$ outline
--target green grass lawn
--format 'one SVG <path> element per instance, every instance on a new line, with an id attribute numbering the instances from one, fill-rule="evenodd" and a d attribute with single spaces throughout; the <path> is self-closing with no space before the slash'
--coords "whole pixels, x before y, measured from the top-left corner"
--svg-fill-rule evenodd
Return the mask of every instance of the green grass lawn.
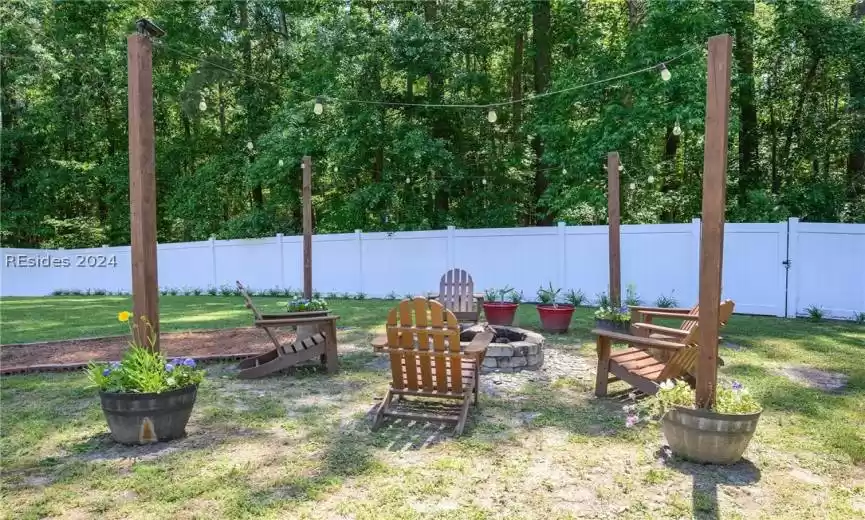
<path id="1" fill-rule="evenodd" d="M 366 414 L 384 392 L 389 376 L 386 366 L 367 346 L 369 337 L 381 329 L 390 301 L 335 300 L 330 304 L 341 319 L 339 374 L 312 373 L 241 382 L 228 364 L 210 365 L 184 440 L 136 449 L 116 446 L 109 439 L 96 395 L 81 373 L 11 376 L 2 378 L 0 450 L 3 466 L 0 512 L 7 518 L 334 518 L 372 519 L 733 518 L 865 518 L 865 325 L 735 316 L 724 330 L 722 379 L 743 381 L 766 408 L 743 464 L 725 468 L 659 460 L 662 435 L 655 425 L 625 429 L 619 402 L 592 397 L 594 348 L 590 335 L 591 309 L 578 309 L 569 334 L 548 337 L 546 368 L 563 361 L 586 370 L 562 371 L 548 380 L 533 374 L 482 376 L 489 387 L 461 439 L 442 439 L 430 428 L 392 426 L 372 433 Z M 53 297 L 0 299 L 3 344 L 125 333 L 115 314 L 131 306 L 127 297 Z M 163 330 L 248 326 L 252 316 L 237 297 L 165 296 L 160 299 Z M 802 366 L 845 375 L 848 384 L 839 392 L 823 392 L 787 378 L 781 371 Z M 522 327 L 538 328 L 537 311 L 530 305 L 522 305 L 517 320 Z M 264 309 L 279 310 L 285 298 L 254 298 Z"/>

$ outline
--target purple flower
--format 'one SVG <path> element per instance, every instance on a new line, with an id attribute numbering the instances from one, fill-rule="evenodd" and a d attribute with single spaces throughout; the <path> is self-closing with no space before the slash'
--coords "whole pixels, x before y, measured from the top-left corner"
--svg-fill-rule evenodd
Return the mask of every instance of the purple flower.
<path id="1" fill-rule="evenodd" d="M 172 372 L 175 368 L 174 364 L 168 363 L 165 366 L 165 370 L 168 372 Z"/>
<path id="2" fill-rule="evenodd" d="M 183 360 L 180 358 L 175 358 L 171 360 L 170 363 L 176 366 L 177 365 L 179 365 L 183 363 Z"/>
<path id="3" fill-rule="evenodd" d="M 625 424 L 627 428 L 632 428 L 636 424 L 638 419 L 637 416 L 633 415 L 629 415 L 626 419 L 626 423 Z"/>
<path id="4" fill-rule="evenodd" d="M 181 363 L 185 366 L 192 368 L 196 366 L 196 361 L 191 358 L 187 358 Z"/>
<path id="5" fill-rule="evenodd" d="M 117 361 L 114 361 L 110 363 L 110 368 L 113 369 L 118 369 L 121 367 L 121 363 Z"/>
<path id="6" fill-rule="evenodd" d="M 102 373 L 103 376 L 107 377 L 111 373 L 111 369 L 109 368 L 105 368 Z"/>
<path id="7" fill-rule="evenodd" d="M 734 391 L 738 391 L 742 390 L 743 386 L 740 382 L 736 381 L 735 380 L 732 384 L 732 388 Z"/>

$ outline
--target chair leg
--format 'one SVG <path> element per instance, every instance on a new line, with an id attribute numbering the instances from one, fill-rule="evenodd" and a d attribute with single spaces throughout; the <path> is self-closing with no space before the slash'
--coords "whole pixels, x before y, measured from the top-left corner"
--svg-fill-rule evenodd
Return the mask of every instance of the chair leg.
<path id="1" fill-rule="evenodd" d="M 384 418 L 384 414 L 387 410 L 394 395 L 391 389 L 388 389 L 387 393 L 376 411 L 373 422 L 372 426 L 372 430 L 376 430 L 381 424 Z"/>
<path id="2" fill-rule="evenodd" d="M 596 378 L 595 393 L 596 397 L 603 397 L 607 395 L 607 388 L 609 380 L 609 367 L 611 351 L 611 343 L 608 337 L 598 336 L 597 341 L 597 345 L 598 361 Z"/>
<path id="3" fill-rule="evenodd" d="M 470 405 L 471 405 L 471 396 L 466 396 L 462 403 L 459 418 L 454 431 L 454 437 L 460 436 L 463 432 L 467 419 Z"/>
<path id="4" fill-rule="evenodd" d="M 480 369 L 477 364 L 474 369 L 474 383 L 473 387 L 474 399 L 474 405 L 477 406 L 479 405 L 479 375 Z"/>

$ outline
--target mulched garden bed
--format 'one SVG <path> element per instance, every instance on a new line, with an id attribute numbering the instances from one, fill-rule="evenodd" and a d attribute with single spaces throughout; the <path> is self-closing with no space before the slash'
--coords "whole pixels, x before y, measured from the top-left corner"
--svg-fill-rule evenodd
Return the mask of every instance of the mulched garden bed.
<path id="1" fill-rule="evenodd" d="M 36 343 L 21 345 L 5 345 L 0 348 L 0 374 L 71 370 L 81 368 L 91 361 L 118 361 L 128 346 L 128 336 Z M 202 361 L 235 360 L 258 354 L 275 348 L 264 331 L 254 328 L 236 328 L 190 332 L 161 334 L 160 347 L 167 357 L 189 357 Z M 277 337 L 283 342 L 293 341 L 294 334 L 284 333 Z"/>

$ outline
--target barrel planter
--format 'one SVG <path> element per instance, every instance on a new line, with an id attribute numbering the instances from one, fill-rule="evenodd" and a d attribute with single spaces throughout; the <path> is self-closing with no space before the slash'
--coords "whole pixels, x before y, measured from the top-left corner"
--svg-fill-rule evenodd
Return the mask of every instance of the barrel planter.
<path id="1" fill-rule="evenodd" d="M 483 302 L 483 308 L 487 323 L 491 325 L 497 325 L 510 326 L 513 322 L 515 314 L 519 306 L 519 303 L 501 302 Z"/>
<path id="2" fill-rule="evenodd" d="M 548 304 L 539 304 L 537 307 L 542 327 L 545 332 L 556 333 L 565 333 L 569 328 L 574 310 L 574 306 L 569 304 L 560 304 L 556 305 Z"/>
<path id="3" fill-rule="evenodd" d="M 630 334 L 630 321 L 624 321 L 626 322 L 604 319 L 595 319 L 595 328 L 608 331 L 626 334 Z"/>
<path id="4" fill-rule="evenodd" d="M 753 436 L 762 412 L 744 415 L 734 415 L 720 414 L 706 410 L 675 407 L 667 412 L 661 421 L 665 437 L 673 453 L 686 459 L 701 463 L 722 464 L 732 464 L 739 461 Z"/>
<path id="5" fill-rule="evenodd" d="M 164 393 L 130 393 L 100 392 L 101 403 L 113 440 L 123 444 L 146 444 L 154 442 L 167 441 L 185 436 L 185 429 L 191 414 L 197 395 L 197 384 Z"/>

